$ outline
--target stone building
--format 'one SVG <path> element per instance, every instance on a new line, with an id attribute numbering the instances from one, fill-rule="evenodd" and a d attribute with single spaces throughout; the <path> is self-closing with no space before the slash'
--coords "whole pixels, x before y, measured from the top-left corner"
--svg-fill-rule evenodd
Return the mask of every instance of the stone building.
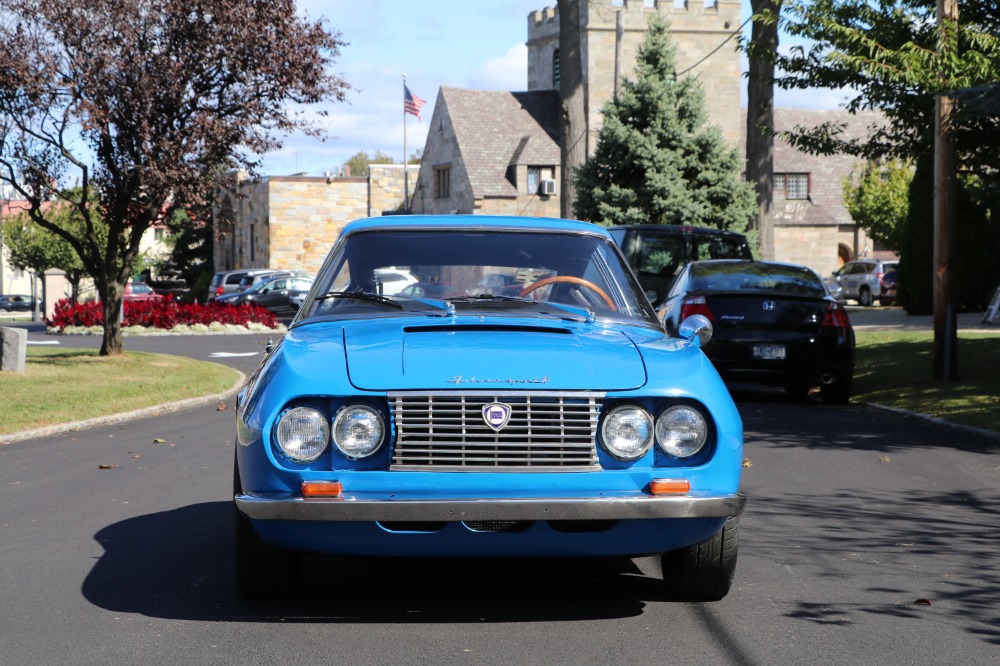
<path id="1" fill-rule="evenodd" d="M 614 95 L 616 70 L 626 77 L 632 76 L 638 50 L 644 39 L 649 17 L 655 14 L 669 21 L 677 59 L 678 75 L 689 73 L 697 77 L 705 93 L 705 108 L 711 123 L 719 126 L 728 142 L 735 145 L 740 139 L 741 62 L 735 43 L 740 27 L 741 0 L 579 0 L 579 32 L 583 87 L 582 103 L 586 124 L 571 141 L 585 143 L 587 155 L 593 152 L 598 131 L 602 125 L 601 108 Z M 527 20 L 528 90 L 559 90 L 562 71 L 567 64 L 560 56 L 560 19 L 557 7 L 552 6 L 530 13 Z M 617 64 L 619 15 L 621 19 L 621 61 Z M 731 41 L 731 48 L 717 47 Z"/>
<path id="2" fill-rule="evenodd" d="M 558 140 L 558 94 L 554 91 L 518 92 L 468 90 L 443 86 L 439 91 L 422 160 L 418 181 L 411 203 L 412 212 L 418 214 L 499 214 L 558 217 L 560 210 L 558 199 L 560 152 Z"/>
<path id="3" fill-rule="evenodd" d="M 416 179 L 418 166 L 389 165 L 371 164 L 368 177 L 269 176 L 259 180 L 248 179 L 245 174 L 234 174 L 232 184 L 220 192 L 212 215 L 215 228 L 214 265 L 216 271 L 244 268 L 298 269 L 316 273 L 344 224 L 355 219 L 395 212 L 403 206 L 404 174 L 408 172 L 411 185 Z"/>
<path id="4" fill-rule="evenodd" d="M 845 179 L 858 176 L 865 165 L 858 158 L 848 155 L 817 156 L 803 153 L 779 139 L 775 141 L 774 162 L 774 249 L 776 260 L 810 266 L 824 277 L 847 261 L 861 257 L 894 258 L 893 254 L 875 246 L 862 229 L 855 224 L 844 204 L 843 194 Z M 843 126 L 843 139 L 861 139 L 881 123 L 880 114 L 866 111 L 853 116 L 842 110 L 815 110 L 775 108 L 775 131 L 780 132 L 799 127 L 814 127 L 829 122 Z"/>

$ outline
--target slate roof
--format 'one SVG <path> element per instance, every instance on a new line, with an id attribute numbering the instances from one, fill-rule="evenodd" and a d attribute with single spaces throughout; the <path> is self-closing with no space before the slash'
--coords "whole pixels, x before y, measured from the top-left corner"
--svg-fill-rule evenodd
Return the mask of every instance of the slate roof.
<path id="1" fill-rule="evenodd" d="M 559 134 L 559 99 L 556 91 L 513 92 L 472 90 L 442 86 L 441 91 L 461 152 L 475 198 L 495 196 L 517 197 L 516 185 L 508 178 L 510 166 L 521 165 L 556 166 L 560 164 L 561 156 L 558 140 Z"/>

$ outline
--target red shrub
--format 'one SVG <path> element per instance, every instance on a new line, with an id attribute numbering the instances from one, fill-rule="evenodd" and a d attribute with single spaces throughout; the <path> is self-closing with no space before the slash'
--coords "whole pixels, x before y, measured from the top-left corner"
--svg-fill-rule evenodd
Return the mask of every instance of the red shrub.
<path id="1" fill-rule="evenodd" d="M 209 324 L 215 322 L 245 326 L 250 323 L 258 323 L 273 329 L 278 323 L 276 316 L 268 310 L 252 304 L 243 305 L 191 304 L 182 304 L 174 300 L 161 299 L 157 300 L 127 302 L 123 304 L 123 326 L 142 326 L 166 330 L 178 325 Z M 86 327 L 103 325 L 103 315 L 102 304 L 98 301 L 74 304 L 66 298 L 56 302 L 52 317 L 46 320 L 47 326 L 62 330 L 69 326 L 81 326 Z"/>

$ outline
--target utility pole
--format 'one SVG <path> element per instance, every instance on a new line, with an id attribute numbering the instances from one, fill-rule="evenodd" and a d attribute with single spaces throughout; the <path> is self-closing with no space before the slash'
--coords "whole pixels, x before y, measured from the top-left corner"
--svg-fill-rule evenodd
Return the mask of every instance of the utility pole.
<path id="1" fill-rule="evenodd" d="M 956 213 L 956 177 L 955 100 L 950 94 L 937 94 L 935 112 L 934 190 L 934 371 L 936 379 L 947 382 L 958 379 L 957 317 L 955 310 L 954 285 L 952 268 L 954 251 L 954 224 Z M 957 0 L 937 0 L 937 15 L 938 29 L 942 33 L 941 46 L 945 46 L 943 31 L 956 28 L 958 20 Z"/>

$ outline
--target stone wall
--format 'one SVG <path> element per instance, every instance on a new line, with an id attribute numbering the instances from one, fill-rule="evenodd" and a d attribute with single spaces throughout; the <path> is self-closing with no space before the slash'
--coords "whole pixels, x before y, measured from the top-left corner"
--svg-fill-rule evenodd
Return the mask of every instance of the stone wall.
<path id="1" fill-rule="evenodd" d="M 299 269 L 314 273 L 318 270 L 344 224 L 352 220 L 368 216 L 368 178 L 288 177 L 249 180 L 244 177 L 228 192 L 221 193 L 220 202 L 216 207 L 216 228 L 215 267 L 217 271 L 245 268 Z M 232 212 L 233 224 L 231 231 L 219 223 L 222 211 L 228 208 Z"/>
<path id="2" fill-rule="evenodd" d="M 404 166 L 395 164 L 391 165 L 369 164 L 368 216 L 380 216 L 388 212 L 394 212 L 403 208 L 404 191 L 408 189 L 412 202 L 419 175 L 420 165 L 407 165 L 404 173 Z M 403 178 L 406 171 L 409 175 L 409 183 L 407 188 Z"/>

